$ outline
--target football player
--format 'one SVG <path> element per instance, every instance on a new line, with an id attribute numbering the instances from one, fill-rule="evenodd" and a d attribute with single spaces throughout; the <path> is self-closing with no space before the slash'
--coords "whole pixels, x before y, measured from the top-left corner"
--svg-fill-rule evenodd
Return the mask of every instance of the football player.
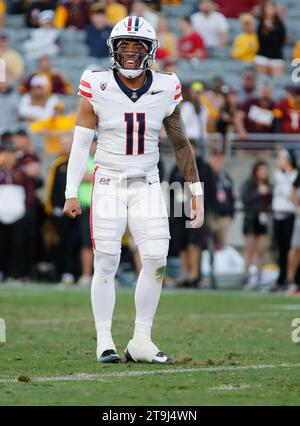
<path id="1" fill-rule="evenodd" d="M 82 212 L 77 197 L 78 187 L 86 169 L 89 151 L 96 129 L 98 134 L 97 150 L 95 156 L 94 181 L 90 219 L 91 235 L 94 251 L 94 273 L 91 290 L 92 305 L 97 333 L 97 359 L 102 362 L 120 362 L 111 333 L 111 328 L 115 299 L 114 277 L 120 261 L 121 239 L 127 224 L 138 248 L 142 264 L 135 291 L 136 315 L 134 333 L 125 350 L 126 360 L 163 364 L 171 363 L 171 359 L 160 350 L 151 340 L 151 328 L 159 300 L 170 238 L 167 213 L 160 184 L 157 166 L 159 156 L 158 143 L 160 130 L 163 124 L 175 151 L 177 163 L 193 194 L 191 202 L 191 226 L 197 227 L 203 224 L 203 194 L 192 149 L 185 133 L 178 105 L 182 98 L 180 82 L 175 74 L 152 72 L 151 68 L 158 45 L 155 32 L 151 25 L 141 17 L 129 16 L 115 25 L 108 40 L 112 68 L 104 71 L 85 70 L 80 81 L 79 91 L 80 99 L 72 149 L 67 170 L 66 202 L 63 213 L 74 218 Z"/>

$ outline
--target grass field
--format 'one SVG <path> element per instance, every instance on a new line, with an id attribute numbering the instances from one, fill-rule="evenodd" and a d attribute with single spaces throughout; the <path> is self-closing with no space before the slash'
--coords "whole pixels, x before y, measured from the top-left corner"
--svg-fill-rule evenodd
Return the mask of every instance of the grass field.
<path id="1" fill-rule="evenodd" d="M 89 291 L 78 288 L 62 289 L 49 285 L 34 285 L 18 288 L 1 285 L 0 290 L 0 318 L 6 319 L 7 331 L 7 344 L 0 347 L 0 405 L 230 405 L 287 405 L 300 403 L 300 343 L 293 343 L 291 337 L 293 318 L 300 318 L 300 298 L 296 296 L 262 294 L 225 291 L 165 291 L 162 295 L 153 332 L 153 339 L 162 350 L 176 359 L 172 366 L 123 363 L 116 365 L 103 365 L 95 361 L 95 334 L 90 304 Z M 134 319 L 133 291 L 118 289 L 113 332 L 119 353 L 123 355 L 123 350 L 131 336 Z"/>

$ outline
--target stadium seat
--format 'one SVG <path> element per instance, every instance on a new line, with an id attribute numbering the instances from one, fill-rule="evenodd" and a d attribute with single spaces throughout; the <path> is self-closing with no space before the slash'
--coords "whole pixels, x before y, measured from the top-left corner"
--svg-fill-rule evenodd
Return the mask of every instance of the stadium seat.
<path id="1" fill-rule="evenodd" d="M 80 30 L 64 29 L 61 33 L 60 37 L 63 43 L 65 41 L 80 42 L 84 42 L 85 38 L 85 31 Z"/>
<path id="2" fill-rule="evenodd" d="M 62 41 L 61 46 L 61 50 L 60 55 L 67 57 L 82 56 L 87 55 L 88 49 L 87 45 L 79 42 L 75 40 L 66 40 Z"/>
<path id="3" fill-rule="evenodd" d="M 5 19 L 6 25 L 8 28 L 21 29 L 24 25 L 25 19 L 24 15 L 12 15 L 8 14 Z"/>
<path id="4" fill-rule="evenodd" d="M 183 16 L 190 16 L 195 10 L 195 8 L 193 4 L 191 3 L 183 3 L 183 4 L 176 7 L 170 6 L 163 6 L 162 9 L 163 14 L 166 16 L 180 17 Z"/>

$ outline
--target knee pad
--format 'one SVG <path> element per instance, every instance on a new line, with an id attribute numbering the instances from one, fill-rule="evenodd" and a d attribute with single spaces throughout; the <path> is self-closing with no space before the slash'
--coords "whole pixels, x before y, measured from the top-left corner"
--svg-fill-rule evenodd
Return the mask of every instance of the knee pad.
<path id="1" fill-rule="evenodd" d="M 138 246 L 142 264 L 142 268 L 147 271 L 155 275 L 155 279 L 159 282 L 161 282 L 164 274 L 167 261 L 167 257 L 169 244 L 169 239 L 163 239 L 161 240 L 147 240 L 139 244 Z"/>
<path id="2" fill-rule="evenodd" d="M 142 261 L 145 260 L 160 260 L 164 259 L 166 263 L 166 258 L 168 253 L 169 243 L 169 239 L 165 239 L 149 240 L 151 239 L 141 242 L 138 246 L 138 247 L 140 255 Z"/>
<path id="3" fill-rule="evenodd" d="M 94 274 L 96 274 L 98 279 L 100 283 L 106 283 L 109 279 L 113 278 L 118 268 L 120 260 L 120 254 L 114 255 L 104 253 L 99 251 L 95 251 L 94 258 Z"/>
<path id="4" fill-rule="evenodd" d="M 116 255 L 120 254 L 121 250 L 121 241 L 115 240 L 102 240 L 96 239 L 94 240 L 95 246 L 95 253 L 98 252 L 109 255 Z"/>

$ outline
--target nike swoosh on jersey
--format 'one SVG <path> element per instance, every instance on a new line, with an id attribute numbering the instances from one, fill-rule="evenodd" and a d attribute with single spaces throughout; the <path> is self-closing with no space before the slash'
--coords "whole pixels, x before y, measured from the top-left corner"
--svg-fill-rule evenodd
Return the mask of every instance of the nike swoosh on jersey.
<path id="1" fill-rule="evenodd" d="M 163 90 L 159 90 L 161 91 L 153 91 L 152 90 L 151 95 L 153 95 L 163 92 Z"/>

